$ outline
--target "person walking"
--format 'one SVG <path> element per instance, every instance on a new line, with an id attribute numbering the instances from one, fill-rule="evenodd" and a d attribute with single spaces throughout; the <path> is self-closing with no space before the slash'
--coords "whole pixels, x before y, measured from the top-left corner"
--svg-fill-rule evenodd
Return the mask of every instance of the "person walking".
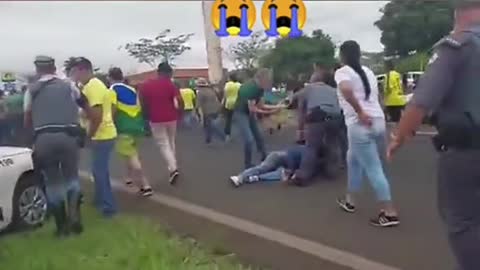
<path id="1" fill-rule="evenodd" d="M 327 176 L 333 177 L 338 170 L 341 160 L 341 143 L 339 139 L 342 131 L 342 123 L 343 119 L 337 95 L 336 89 L 330 86 L 325 83 L 328 78 L 328 69 L 323 69 L 317 68 L 312 75 L 310 82 L 305 88 L 299 102 L 299 109 L 301 116 L 306 124 L 306 152 L 299 169 L 291 180 L 291 183 L 298 185 L 305 185 L 309 183 L 315 175 L 317 164 L 318 166 L 318 153 L 322 152 L 325 163 L 325 172 Z"/>
<path id="2" fill-rule="evenodd" d="M 181 96 L 184 104 L 182 120 L 183 120 L 183 123 L 186 128 L 191 128 L 197 123 L 196 100 L 196 96 L 195 91 L 191 88 L 190 88 L 186 82 L 182 82 L 182 87 L 180 90 Z"/>
<path id="3" fill-rule="evenodd" d="M 237 124 L 244 142 L 244 165 L 246 169 L 253 166 L 252 159 L 252 154 L 254 143 L 255 143 L 263 161 L 266 157 L 266 152 L 263 137 L 258 126 L 258 122 L 256 114 L 267 115 L 272 114 L 279 111 L 284 106 L 273 106 L 265 105 L 262 99 L 264 90 L 272 88 L 272 75 L 270 70 L 266 69 L 259 69 L 252 80 L 243 84 L 239 89 L 238 96 L 235 107 L 234 120 Z"/>
<path id="4" fill-rule="evenodd" d="M 337 200 L 340 207 L 351 214 L 356 211 L 354 196 L 360 190 L 364 172 L 365 172 L 375 192 L 380 205 L 379 215 L 369 221 L 373 226 L 388 227 L 400 225 L 397 211 L 392 201 L 390 186 L 384 171 L 379 151 L 385 154 L 386 135 L 386 126 L 385 117 L 378 98 L 377 80 L 373 72 L 368 68 L 360 65 L 361 49 L 356 41 L 345 41 L 340 48 L 340 57 L 344 66 L 336 71 L 335 76 L 339 91 L 339 101 L 344 113 L 345 121 L 347 128 L 349 146 L 347 155 L 348 181 L 347 193 L 345 197 Z"/>
<path id="5" fill-rule="evenodd" d="M 88 136 L 91 140 L 91 159 L 92 173 L 95 184 L 95 190 L 94 203 L 98 210 L 106 217 L 111 217 L 117 213 L 117 207 L 111 186 L 110 171 L 109 167 L 111 158 L 111 154 L 114 148 L 117 131 L 113 121 L 112 110 L 113 105 L 112 92 L 101 80 L 95 77 L 91 61 L 84 57 L 79 57 L 72 63 L 70 73 L 72 78 L 77 82 L 82 84 L 82 92 L 86 97 L 91 108 L 91 112 L 87 113 L 88 121 Z"/>
<path id="6" fill-rule="evenodd" d="M 70 234 L 80 234 L 83 230 L 80 211 L 81 195 L 81 190 L 78 172 L 79 154 L 79 140 L 83 139 L 78 117 L 78 105 L 86 111 L 90 111 L 86 98 L 81 94 L 79 90 L 70 83 L 57 77 L 54 59 L 47 56 L 37 56 L 34 63 L 39 80 L 32 84 L 31 88 L 25 93 L 24 102 L 24 123 L 26 127 L 33 128 L 34 136 L 33 159 L 35 170 L 41 172 L 44 178 L 49 206 L 54 217 L 56 226 L 56 235 L 60 237 Z"/>
<path id="7" fill-rule="evenodd" d="M 480 169 L 480 106 L 479 83 L 480 65 L 480 2 L 471 0 L 464 0 L 456 2 L 454 30 L 452 34 L 444 38 L 433 47 L 435 51 L 425 73 L 420 80 L 412 98 L 404 113 L 397 128 L 391 135 L 387 156 L 391 160 L 395 152 L 410 138 L 412 134 L 421 124 L 425 116 L 433 111 L 436 119 L 435 124 L 439 135 L 433 139 L 438 152 L 438 205 L 441 216 L 446 224 L 450 245 L 459 264 L 461 270 L 475 270 L 480 269 Z"/>
<path id="8" fill-rule="evenodd" d="M 172 75 L 173 71 L 171 67 L 168 63 L 164 62 L 159 64 L 157 70 L 157 77 L 146 82 L 142 86 L 140 91 L 145 109 L 149 118 L 152 134 L 167 164 L 167 168 L 169 172 L 169 183 L 174 185 L 179 175 L 179 170 L 176 155 L 176 135 L 177 121 L 179 117 L 179 110 L 183 109 L 183 102 L 179 90 L 172 81 Z"/>
<path id="9" fill-rule="evenodd" d="M 124 78 L 122 70 L 117 67 L 110 69 L 108 73 L 108 79 L 111 85 L 110 88 L 115 94 L 114 111 L 114 122 L 117 129 L 118 135 L 116 142 L 116 151 L 126 162 L 127 174 L 127 178 L 125 182 L 128 186 L 135 184 L 139 189 L 141 195 L 147 197 L 153 195 L 153 191 L 144 173 L 138 152 L 140 139 L 145 136 L 144 121 L 138 95 L 136 89 L 124 83 Z"/>
<path id="10" fill-rule="evenodd" d="M 222 103 L 224 107 L 225 123 L 225 127 L 224 132 L 226 135 L 227 141 L 231 139 L 231 131 L 233 115 L 236 101 L 238 96 L 238 92 L 241 86 L 241 84 L 238 79 L 236 74 L 229 74 L 229 81 L 225 84 L 224 91 L 224 97 Z"/>
<path id="11" fill-rule="evenodd" d="M 225 142 L 226 137 L 223 131 L 218 124 L 219 116 L 221 108 L 221 104 L 215 91 L 209 84 L 205 78 L 199 78 L 196 82 L 196 86 L 198 90 L 198 107 L 202 114 L 203 118 L 203 122 L 205 133 L 205 141 L 207 145 L 211 144 L 212 138 L 214 135 L 220 140 Z"/>
<path id="12" fill-rule="evenodd" d="M 384 102 L 388 116 L 389 120 L 394 123 L 398 123 L 400 119 L 403 110 L 406 104 L 406 101 L 404 93 L 404 89 L 402 81 L 402 77 L 400 73 L 396 71 L 394 66 L 393 61 L 390 60 L 385 62 L 385 66 L 387 71 L 385 80 L 384 89 Z"/>

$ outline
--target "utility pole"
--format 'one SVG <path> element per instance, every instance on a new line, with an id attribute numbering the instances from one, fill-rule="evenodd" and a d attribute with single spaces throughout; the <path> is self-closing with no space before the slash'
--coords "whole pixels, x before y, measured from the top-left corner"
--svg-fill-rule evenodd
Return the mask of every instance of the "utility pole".
<path id="1" fill-rule="evenodd" d="M 223 70 L 221 39 L 215 34 L 215 30 L 212 24 L 211 20 L 211 16 L 212 8 L 214 1 L 202 0 L 202 6 L 204 26 L 206 45 L 207 60 L 208 64 L 209 80 L 213 85 L 218 86 L 222 82 L 223 76 Z"/>

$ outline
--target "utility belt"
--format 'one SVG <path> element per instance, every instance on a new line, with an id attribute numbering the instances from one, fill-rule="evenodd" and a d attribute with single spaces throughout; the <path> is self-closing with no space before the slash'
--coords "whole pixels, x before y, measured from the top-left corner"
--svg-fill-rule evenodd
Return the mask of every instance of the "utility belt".
<path id="1" fill-rule="evenodd" d="M 78 145 L 82 148 L 85 146 L 86 140 L 87 135 L 85 129 L 84 129 L 79 125 L 46 125 L 46 126 L 35 128 L 33 138 L 34 142 L 39 135 L 47 133 L 63 133 L 68 135 L 77 139 Z"/>
<path id="2" fill-rule="evenodd" d="M 438 135 L 433 137 L 432 142 L 435 148 L 439 152 L 444 152 L 450 149 L 461 150 L 480 150 L 480 127 L 474 127 L 476 128 L 448 129 L 449 128 L 442 129 L 438 129 Z"/>
<path id="3" fill-rule="evenodd" d="M 319 107 L 315 107 L 309 111 L 306 116 L 305 123 L 321 123 L 330 121 L 341 120 L 343 115 L 339 114 L 333 114 L 325 112 L 324 110 Z"/>

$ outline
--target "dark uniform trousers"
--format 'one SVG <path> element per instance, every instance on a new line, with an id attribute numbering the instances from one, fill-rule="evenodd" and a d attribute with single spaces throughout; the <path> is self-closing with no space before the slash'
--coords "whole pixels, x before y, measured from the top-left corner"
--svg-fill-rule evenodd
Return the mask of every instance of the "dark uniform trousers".
<path id="1" fill-rule="evenodd" d="M 342 126 L 343 120 L 340 116 L 336 117 L 328 117 L 324 120 L 314 119 L 316 120 L 308 120 L 309 116 L 308 115 L 305 128 L 306 150 L 301 162 L 300 167 L 296 173 L 296 177 L 300 180 L 302 184 L 308 184 L 319 170 L 319 164 L 324 169 L 324 173 L 329 177 L 333 177 L 338 170 L 342 156 L 341 151 L 343 142 L 342 139 Z"/>
<path id="2" fill-rule="evenodd" d="M 35 167 L 41 171 L 44 177 L 46 186 L 47 196 L 50 204 L 56 206 L 67 198 L 67 192 L 80 192 L 80 188 L 78 172 L 79 152 L 78 139 L 63 132 L 50 133 L 46 132 L 36 136 L 34 143 L 34 161 Z"/>
<path id="3" fill-rule="evenodd" d="M 458 150 L 452 149 L 445 152 L 440 153 L 438 168 L 438 196 L 439 208 L 441 216 L 446 223 L 448 230 L 448 235 L 450 243 L 455 254 L 461 264 L 461 270 L 480 270 L 480 150 Z"/>

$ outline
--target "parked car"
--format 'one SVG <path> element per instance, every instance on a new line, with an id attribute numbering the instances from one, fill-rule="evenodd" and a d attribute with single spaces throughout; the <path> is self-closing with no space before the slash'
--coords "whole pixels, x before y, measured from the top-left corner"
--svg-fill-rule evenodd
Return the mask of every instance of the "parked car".
<path id="1" fill-rule="evenodd" d="M 28 148 L 18 147 L 0 146 L 0 231 L 8 227 L 12 228 L 21 227 L 36 227 L 40 225 L 45 221 L 47 214 L 47 197 L 42 179 L 35 174 L 33 169 L 32 154 L 32 150 Z"/>

